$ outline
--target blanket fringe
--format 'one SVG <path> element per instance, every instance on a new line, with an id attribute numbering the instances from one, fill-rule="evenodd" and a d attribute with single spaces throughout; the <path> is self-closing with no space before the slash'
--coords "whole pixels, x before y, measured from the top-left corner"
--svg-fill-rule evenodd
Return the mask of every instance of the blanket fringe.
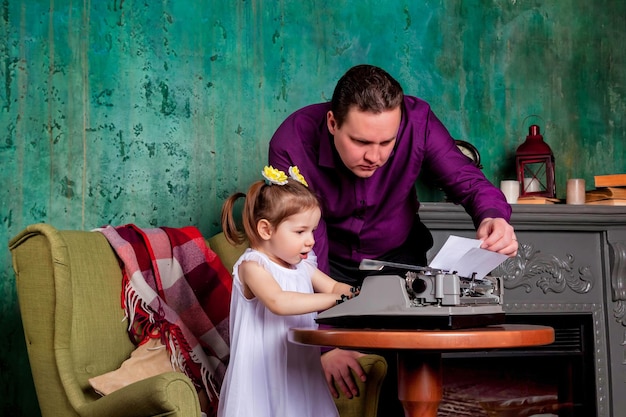
<path id="1" fill-rule="evenodd" d="M 167 337 L 167 342 L 168 350 L 170 353 L 170 360 L 172 365 L 175 369 L 179 369 L 193 380 L 195 379 L 190 377 L 191 372 L 188 366 L 187 359 L 183 352 L 185 352 L 184 348 L 179 345 L 179 340 L 173 337 L 171 333 Z M 200 375 L 202 382 L 202 388 L 207 394 L 210 401 L 213 401 L 219 397 L 218 385 L 211 375 L 205 364 L 196 354 L 192 353 L 189 358 L 200 366 Z"/>
<path id="2" fill-rule="evenodd" d="M 140 342 L 144 334 L 152 334 L 155 330 L 159 330 L 157 327 L 157 320 L 154 311 L 150 308 L 149 304 L 145 302 L 131 285 L 124 285 L 124 297 L 122 307 L 125 312 L 124 318 L 129 320 L 127 329 L 132 338 L 136 342 Z"/>

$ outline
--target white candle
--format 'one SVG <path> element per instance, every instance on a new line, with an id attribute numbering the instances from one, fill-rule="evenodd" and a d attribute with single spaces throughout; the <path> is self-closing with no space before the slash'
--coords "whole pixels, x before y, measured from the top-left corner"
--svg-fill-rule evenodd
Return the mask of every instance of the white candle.
<path id="1" fill-rule="evenodd" d="M 567 182 L 566 200 L 566 204 L 580 205 L 585 204 L 585 179 L 575 178 L 573 179 L 568 179 Z"/>
<path id="2" fill-rule="evenodd" d="M 528 178 L 524 178 L 524 192 L 537 192 L 541 191 L 540 186 L 539 180 L 535 177 L 531 178 L 527 177 Z"/>
<path id="3" fill-rule="evenodd" d="M 513 204 L 517 203 L 520 191 L 520 183 L 516 180 L 502 180 L 500 183 L 500 188 L 504 195 L 505 195 L 506 199 L 509 204 Z"/>

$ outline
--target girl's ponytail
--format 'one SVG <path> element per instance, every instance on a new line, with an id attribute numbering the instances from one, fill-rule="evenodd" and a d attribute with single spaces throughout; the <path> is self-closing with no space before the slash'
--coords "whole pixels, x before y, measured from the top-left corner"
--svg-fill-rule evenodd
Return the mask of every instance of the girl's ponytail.
<path id="1" fill-rule="evenodd" d="M 233 212 L 234 206 L 236 202 L 239 198 L 246 198 L 245 194 L 240 192 L 232 195 L 224 202 L 221 215 L 221 224 L 226 240 L 233 245 L 238 245 L 244 242 L 245 236 L 237 227 Z"/>

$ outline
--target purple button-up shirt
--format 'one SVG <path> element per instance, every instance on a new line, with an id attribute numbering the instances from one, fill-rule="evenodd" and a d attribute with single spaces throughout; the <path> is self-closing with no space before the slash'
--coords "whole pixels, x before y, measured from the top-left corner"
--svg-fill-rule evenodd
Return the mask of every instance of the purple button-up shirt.
<path id="1" fill-rule="evenodd" d="M 453 202 L 463 205 L 477 226 L 487 217 L 510 219 L 511 209 L 500 190 L 492 185 L 476 167 L 459 151 L 447 130 L 434 114 L 427 103 L 415 97 L 405 96 L 401 121 L 394 149 L 386 163 L 369 178 L 359 178 L 345 167 L 336 150 L 326 123 L 326 116 L 331 103 L 314 104 L 294 112 L 280 126 L 271 140 L 269 148 L 269 164 L 286 172 L 289 166 L 297 165 L 310 187 L 319 197 L 322 207 L 322 218 L 315 235 L 316 241 L 314 249 L 318 257 L 318 266 L 323 272 L 329 273 L 328 257 L 357 263 L 366 258 L 376 258 L 405 243 L 419 208 L 415 187 L 415 183 L 421 171 L 442 188 Z"/>

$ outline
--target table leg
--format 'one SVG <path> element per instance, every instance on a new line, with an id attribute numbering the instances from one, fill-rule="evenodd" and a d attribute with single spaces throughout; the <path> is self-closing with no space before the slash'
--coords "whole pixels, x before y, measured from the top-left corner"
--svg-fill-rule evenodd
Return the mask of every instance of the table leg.
<path id="1" fill-rule="evenodd" d="M 442 385 L 441 354 L 437 353 L 408 351 L 402 351 L 398 353 L 398 396 L 403 405 L 406 417 L 436 417 L 438 408 L 442 398 Z"/>

